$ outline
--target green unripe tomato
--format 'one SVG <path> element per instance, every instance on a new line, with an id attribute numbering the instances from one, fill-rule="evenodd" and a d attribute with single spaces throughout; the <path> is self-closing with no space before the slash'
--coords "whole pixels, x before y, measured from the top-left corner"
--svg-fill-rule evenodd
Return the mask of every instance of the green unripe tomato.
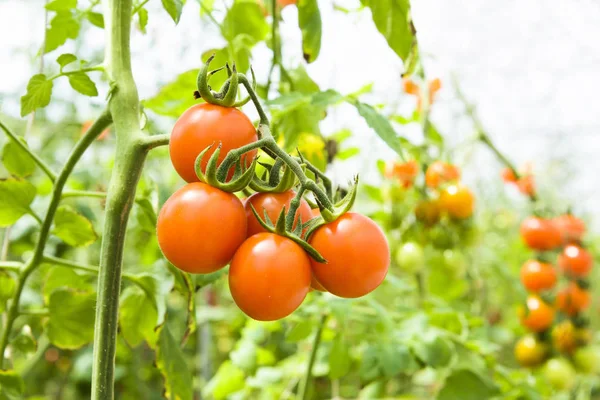
<path id="1" fill-rule="evenodd" d="M 425 257 L 423 249 L 418 243 L 414 242 L 406 242 L 397 250 L 396 255 L 396 261 L 399 266 L 403 270 L 408 273 L 414 273 L 418 272 L 424 267 Z"/>
<path id="2" fill-rule="evenodd" d="M 574 368 L 565 358 L 554 358 L 549 360 L 548 360 L 544 367 L 543 372 L 545 377 L 554 389 L 559 390 L 559 391 L 568 390 L 575 385 L 577 376 Z"/>
<path id="3" fill-rule="evenodd" d="M 598 374 L 600 371 L 600 348 L 591 346 L 586 346 L 576 350 L 573 356 L 573 360 L 577 369 L 582 372 L 586 374 Z"/>
<path id="4" fill-rule="evenodd" d="M 454 277 L 459 277 L 464 275 L 466 271 L 467 267 L 467 262 L 465 257 L 460 250 L 452 249 L 448 249 L 443 251 L 443 258 L 444 262 L 443 264 L 446 269 L 453 274 Z"/>
<path id="5" fill-rule="evenodd" d="M 435 226 L 428 231 L 429 239 L 432 245 L 437 249 L 443 250 L 452 248 L 454 245 L 454 240 L 451 232 L 447 228 L 440 226 Z"/>

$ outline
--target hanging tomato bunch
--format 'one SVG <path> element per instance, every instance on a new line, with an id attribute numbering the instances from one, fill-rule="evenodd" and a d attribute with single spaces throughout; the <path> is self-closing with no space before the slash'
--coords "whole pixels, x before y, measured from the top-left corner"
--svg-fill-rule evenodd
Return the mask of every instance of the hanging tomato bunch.
<path id="1" fill-rule="evenodd" d="M 270 132 L 269 123 L 254 91 L 254 87 L 244 75 L 226 66 L 229 77 L 219 92 L 213 92 L 207 84 L 210 76 L 221 70 L 209 71 L 210 58 L 199 72 L 197 95 L 206 102 L 195 105 L 182 114 L 173 128 L 170 143 L 170 157 L 175 170 L 188 183 L 173 194 L 162 207 L 157 222 L 158 242 L 165 257 L 176 267 L 186 272 L 201 274 L 212 273 L 229 265 L 229 287 L 234 301 L 244 313 L 257 320 L 274 320 L 286 317 L 299 307 L 310 290 L 326 291 L 341 297 L 354 298 L 366 295 L 379 286 L 386 276 L 390 258 L 388 243 L 382 231 L 373 221 L 361 214 L 350 212 L 356 195 L 357 179 L 343 198 L 334 190 L 327 176 L 303 158 L 291 156 L 279 147 Z M 253 100 L 261 119 L 257 129 L 238 107 Z M 261 162 L 267 170 L 260 178 L 255 172 L 258 148 L 270 158 Z M 240 84 L 248 91 L 248 97 L 238 102 L 237 92 Z M 233 193 L 241 193 L 248 198 L 242 200 Z"/>

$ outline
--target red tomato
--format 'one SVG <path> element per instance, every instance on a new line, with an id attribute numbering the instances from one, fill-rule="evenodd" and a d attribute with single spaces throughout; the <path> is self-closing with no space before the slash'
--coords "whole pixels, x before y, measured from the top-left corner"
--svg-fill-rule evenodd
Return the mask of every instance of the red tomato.
<path id="1" fill-rule="evenodd" d="M 593 260 L 591 254 L 583 248 L 577 245 L 567 245 L 559 256 L 558 259 L 558 263 L 564 273 L 572 277 L 586 277 L 592 269 Z"/>
<path id="2" fill-rule="evenodd" d="M 300 306 L 308 292 L 311 284 L 311 273 L 309 257 L 300 246 L 291 240 L 272 233 L 264 232 L 250 237 L 240 246 L 231 263 L 229 274 L 229 285 L 232 296 L 235 302 L 242 311 L 252 318 L 261 321 L 270 321 L 283 318 L 290 314 Z"/>
<path id="3" fill-rule="evenodd" d="M 508 168 L 504 168 L 503 170 L 502 168 L 501 174 L 502 178 L 505 183 L 516 183 L 517 181 L 515 174 L 512 169 Z"/>
<path id="4" fill-rule="evenodd" d="M 521 280 L 524 286 L 528 291 L 537 292 L 550 289 L 555 286 L 557 279 L 557 272 L 551 264 L 535 260 L 529 260 L 522 266 L 520 274 Z"/>
<path id="5" fill-rule="evenodd" d="M 425 176 L 426 185 L 433 188 L 436 188 L 443 184 L 453 181 L 458 181 L 460 178 L 460 170 L 455 166 L 451 164 L 441 161 L 436 161 L 427 168 Z"/>
<path id="6" fill-rule="evenodd" d="M 410 188 L 419 172 L 419 167 L 416 161 L 412 160 L 404 163 L 393 162 L 386 165 L 385 174 L 386 178 L 393 178 L 398 179 L 399 183 L 405 188 Z"/>
<path id="7" fill-rule="evenodd" d="M 561 242 L 560 232 L 558 230 L 550 220 L 532 216 L 525 219 L 521 224 L 520 231 L 522 238 L 525 243 L 529 248 L 542 251 L 551 250 L 559 246 Z"/>
<path id="8" fill-rule="evenodd" d="M 314 275 L 315 274 L 312 274 L 311 279 L 311 288 L 312 290 L 316 290 L 321 292 L 325 292 L 327 291 L 317 280 Z"/>
<path id="9" fill-rule="evenodd" d="M 571 282 L 567 287 L 558 292 L 556 299 L 556 307 L 568 315 L 573 316 L 589 307 L 591 300 L 590 292 L 579 287 L 575 282 Z"/>
<path id="10" fill-rule="evenodd" d="M 192 106 L 182 114 L 175 124 L 171 136 L 169 148 L 171 160 L 175 169 L 182 178 L 188 182 L 194 182 L 198 181 L 194 168 L 195 161 L 198 155 L 209 146 L 214 144 L 213 148 L 206 153 L 202 161 L 202 168 L 204 172 L 210 157 L 214 152 L 219 143 L 222 145 L 219 159 L 219 163 L 225 158 L 229 151 L 253 142 L 257 140 L 256 130 L 248 117 L 238 109 L 219 106 L 207 103 L 203 103 Z M 256 151 L 252 151 L 245 154 L 246 166 L 250 165 L 254 156 L 256 155 Z M 229 177 L 233 175 L 234 169 L 232 166 Z"/>
<path id="11" fill-rule="evenodd" d="M 561 233 L 563 244 L 566 244 L 575 242 L 579 242 L 585 233 L 586 229 L 585 223 L 580 219 L 570 214 L 566 214 L 560 216 L 553 219 L 553 222 L 557 228 Z"/>
<path id="12" fill-rule="evenodd" d="M 320 227 L 310 236 L 309 242 L 328 262 L 320 263 L 311 259 L 312 270 L 317 280 L 331 293 L 340 297 L 353 298 L 364 296 L 379 286 L 386 276 L 390 261 L 390 252 L 386 237 L 380 228 L 370 219 L 360 214 L 350 212 L 343 215 L 336 220 Z"/>
<path id="13" fill-rule="evenodd" d="M 246 215 L 239 199 L 233 195 L 199 182 L 194 182 L 186 185 L 174 193 L 165 203 L 159 213 L 157 224 L 157 235 L 160 248 L 167 259 L 175 266 L 184 271 L 192 273 L 210 273 L 226 266 L 246 237 Z"/>
<path id="14" fill-rule="evenodd" d="M 528 196 L 533 196 L 535 193 L 535 183 L 534 176 L 532 175 L 523 175 L 516 183 L 518 188 L 521 193 Z"/>
<path id="15" fill-rule="evenodd" d="M 415 95 L 419 95 L 420 91 L 419 87 L 415 82 L 408 78 L 404 78 L 402 82 L 403 88 L 404 91 L 409 94 Z"/>
<path id="16" fill-rule="evenodd" d="M 473 193 L 466 187 L 462 185 L 450 185 L 441 192 L 439 200 L 440 208 L 448 213 L 452 218 L 463 219 L 469 218 L 473 214 L 475 201 Z"/>
<path id="17" fill-rule="evenodd" d="M 553 323 L 555 314 L 554 309 L 546 303 L 538 296 L 532 293 L 527 299 L 526 304 L 526 310 L 521 309 L 520 311 L 522 324 L 526 327 L 535 332 L 540 332 L 549 328 Z"/>
<path id="18" fill-rule="evenodd" d="M 254 215 L 251 208 L 251 205 L 264 220 L 264 211 L 266 211 L 271 221 L 275 224 L 283 207 L 289 211 L 290 203 L 296 194 L 293 190 L 281 193 L 256 193 L 248 198 L 244 206 L 246 212 L 248 224 L 248 230 L 247 235 L 250 236 L 260 232 L 266 232 Z M 304 224 L 313 217 L 310 207 L 305 200 L 301 200 L 301 202 L 296 213 L 294 228 L 300 216 Z"/>

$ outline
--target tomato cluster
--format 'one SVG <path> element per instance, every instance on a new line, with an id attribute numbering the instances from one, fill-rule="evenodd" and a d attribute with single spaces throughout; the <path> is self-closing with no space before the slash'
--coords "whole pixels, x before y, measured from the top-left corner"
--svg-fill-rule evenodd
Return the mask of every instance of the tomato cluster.
<path id="1" fill-rule="evenodd" d="M 509 168 L 504 168 L 501 172 L 501 176 L 504 182 L 508 184 L 516 186 L 519 191 L 523 194 L 532 198 L 535 198 L 536 194 L 536 190 L 535 179 L 532 171 L 532 167 L 529 163 L 519 170 L 518 178 L 513 169 Z"/>
<path id="2" fill-rule="evenodd" d="M 319 208 L 311 209 L 310 204 L 291 187 L 279 191 L 257 192 L 242 200 L 236 195 L 205 183 L 196 175 L 196 158 L 207 149 L 201 159 L 199 176 L 204 174 L 210 166 L 208 161 L 218 147 L 217 168 L 230 151 L 258 141 L 257 129 L 243 112 L 235 108 L 205 103 L 190 107 L 177 121 L 173 129 L 170 142 L 170 157 L 175 170 L 188 183 L 171 195 L 160 211 L 157 223 L 157 234 L 159 245 L 165 257 L 176 267 L 185 272 L 203 274 L 214 272 L 229 264 L 229 286 L 233 299 L 242 311 L 252 318 L 265 321 L 284 318 L 298 308 L 311 289 L 329 292 L 340 297 L 353 298 L 363 296 L 377 288 L 385 278 L 388 269 L 390 252 L 384 233 L 372 220 L 358 213 L 345 212 L 332 218 L 332 212 L 322 217 Z M 296 197 L 300 198 L 294 217 L 292 231 L 299 232 L 296 236 L 278 230 L 270 224 L 292 207 Z M 256 151 L 244 153 L 246 168 L 251 165 Z M 308 253 L 305 245 L 315 250 L 323 259 L 319 260 Z M 226 182 L 236 178 L 233 167 L 227 172 Z"/>
<path id="3" fill-rule="evenodd" d="M 538 256 L 524 263 L 520 274 L 521 282 L 529 293 L 525 304 L 520 310 L 520 314 L 522 325 L 532 332 L 519 340 L 515 346 L 515 357 L 521 365 L 530 367 L 539 365 L 545 361 L 552 351 L 571 357 L 578 364 L 583 364 L 590 360 L 591 350 L 585 346 L 591 341 L 591 333 L 581 313 L 587 309 L 591 302 L 591 297 L 586 279 L 592 268 L 592 257 L 580 242 L 585 232 L 585 224 L 579 219 L 569 214 L 550 219 L 534 216 L 528 217 L 522 222 L 520 231 L 523 242 L 531 249 L 538 252 Z M 544 371 L 548 380 L 560 389 L 571 387 L 574 381 L 570 376 L 575 373 L 570 363 L 564 358 L 552 358 L 545 363 Z M 558 251 L 557 268 L 547 261 Z M 560 271 L 567 282 L 557 289 Z M 559 370 L 570 379 L 557 379 Z M 596 370 L 600 365 L 600 359 L 597 363 Z"/>

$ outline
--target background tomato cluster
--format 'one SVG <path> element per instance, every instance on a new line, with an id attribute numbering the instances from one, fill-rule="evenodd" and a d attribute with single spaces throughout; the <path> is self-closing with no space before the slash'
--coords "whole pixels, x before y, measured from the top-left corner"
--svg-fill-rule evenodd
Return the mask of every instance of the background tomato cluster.
<path id="1" fill-rule="evenodd" d="M 490 147 L 480 134 L 487 127 L 452 81 L 436 79 L 423 65 L 436 64 L 433 56 L 414 61 L 413 38 L 404 7 L 380 6 L 378 1 L 361 1 L 355 8 L 309 1 L 286 6 L 277 23 L 296 35 L 274 34 L 273 3 L 238 0 L 224 3 L 162 1 L 134 2 L 134 37 L 156 42 L 167 30 L 166 25 L 187 18 L 217 39 L 182 45 L 178 56 L 164 57 L 181 72 L 175 75 L 161 71 L 156 87 L 142 89 L 145 129 L 150 132 L 170 132 L 179 117 L 196 102 L 192 95 L 199 61 L 216 52 L 215 65 L 234 59 L 240 71 L 247 72 L 252 61 L 259 83 L 257 90 L 271 118 L 279 142 L 289 153 L 299 152 L 328 174 L 358 170 L 363 178 L 354 209 L 382 226 L 393 253 L 388 275 L 378 289 L 361 298 L 343 299 L 329 293 L 309 292 L 300 308 L 282 320 L 261 322 L 248 318 L 235 302 L 224 270 L 191 275 L 165 261 L 155 232 L 161 209 L 188 181 L 173 170 L 167 147 L 151 151 L 137 193 L 125 245 L 115 380 L 117 398 L 294 399 L 305 398 L 582 399 L 598 397 L 598 300 L 593 291 L 599 270 L 570 246 L 579 246 L 596 259 L 599 240 L 578 202 L 567 204 L 566 179 L 558 180 L 538 160 L 523 168 L 507 167 L 502 160 L 483 169 L 472 154 L 488 154 Z M 45 254 L 47 258 L 27 283 L 0 377 L 0 391 L 3 398 L 85 398 L 89 397 L 96 284 L 106 190 L 114 160 L 114 129 L 92 146 L 69 179 Z M 110 86 L 99 71 L 80 71 L 101 62 L 104 48 L 95 38 L 104 36 L 100 1 L 56 2 L 44 9 L 48 19 L 44 51 L 40 52 L 41 36 L 27 52 L 39 70 L 39 54 L 45 54 L 41 71 L 53 83 L 37 92 L 23 84 L 15 93 L 2 94 L 1 120 L 26 139 L 26 145 L 58 169 L 88 121 L 97 115 Z M 40 229 L 35 217 L 43 212 L 53 189 L 50 181 L 19 147 L 1 136 L 0 215 L 4 243 L 0 263 L 0 310 L 4 315 L 16 288 L 15 263 L 29 259 Z M 357 75 L 342 91 L 317 82 L 319 62 L 333 62 L 317 37 L 332 35 L 316 16 L 314 4 L 344 20 L 366 19 L 397 67 L 385 67 L 398 76 L 415 66 L 404 81 L 387 84 L 384 93 L 370 82 L 377 71 Z M 196 196 L 216 193 L 203 185 L 179 217 L 187 223 L 174 226 L 174 246 L 194 246 L 195 252 L 176 251 L 197 268 L 197 249 L 216 249 L 206 231 L 194 232 Z M 533 246 L 527 245 L 520 232 L 522 222 L 534 216 L 553 221 L 560 232 L 570 231 L 584 243 L 558 243 L 556 233 L 538 232 Z M 219 204 L 204 223 L 225 230 L 225 209 L 249 226 L 247 210 L 231 196 L 218 193 Z M 138 51 L 134 40 L 134 72 L 139 84 L 156 70 L 153 51 Z M 437 116 L 445 112 L 475 125 L 438 124 Z M 578 221 L 567 229 L 569 214 L 584 220 L 589 229 L 585 236 Z M 381 21 L 393 21 L 401 36 L 389 36 Z M 532 308 L 543 306 L 540 320 L 526 310 L 533 293 Z M 255 195 L 252 201 L 268 207 L 273 197 Z M 387 147 L 387 154 L 359 145 L 366 136 L 375 149 Z M 21 96 L 25 113 L 36 112 L 29 121 L 19 117 Z M 247 237 L 241 234 L 227 252 L 232 254 Z M 205 272 L 228 263 L 229 254 L 208 267 Z M 353 115 L 361 124 L 355 124 L 334 115 Z M 217 245 L 232 243 L 235 235 L 224 235 Z M 289 201 L 290 194 L 283 193 L 274 209 Z M 312 379 L 305 389 L 307 365 L 312 365 Z M 269 292 L 246 278 L 253 291 Z M 255 115 L 251 107 L 243 107 L 252 124 Z M 511 162 L 523 163 L 515 154 L 503 154 Z M 192 144 L 185 142 L 181 150 L 195 153 Z M 215 88 L 226 78 L 215 74 Z"/>

